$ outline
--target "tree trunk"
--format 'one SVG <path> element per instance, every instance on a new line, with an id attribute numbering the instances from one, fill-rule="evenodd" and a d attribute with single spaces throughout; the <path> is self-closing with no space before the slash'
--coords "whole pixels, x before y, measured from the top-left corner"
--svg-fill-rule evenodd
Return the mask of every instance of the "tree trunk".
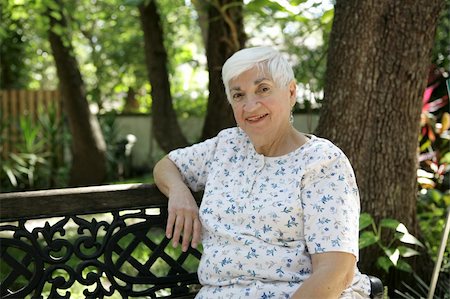
<path id="1" fill-rule="evenodd" d="M 206 116 L 202 134 L 202 140 L 215 136 L 221 130 L 225 128 L 234 126 L 236 124 L 231 107 L 227 100 L 221 77 L 222 66 L 229 57 L 244 46 L 246 38 L 243 28 L 243 19 L 242 14 L 243 0 L 210 0 L 208 8 L 209 27 L 208 29 L 206 50 L 209 75 L 209 97 Z"/>
<path id="2" fill-rule="evenodd" d="M 202 37 L 202 40 L 206 48 L 207 43 L 208 39 L 208 27 L 209 29 L 208 10 L 209 5 L 206 1 L 202 0 L 191 0 L 192 4 L 193 4 L 198 15 L 198 24 L 200 28 Z"/>
<path id="3" fill-rule="evenodd" d="M 160 21 L 160 17 L 156 5 L 155 0 L 151 0 L 146 4 L 139 5 L 140 16 L 142 27 L 144 33 L 145 51 L 146 62 L 151 89 L 152 103 L 152 127 L 155 138 L 162 149 L 167 152 L 173 149 L 189 145 L 181 130 L 173 107 L 169 79 L 167 64 L 168 63 L 167 54 L 163 41 L 163 33 Z"/>
<path id="4" fill-rule="evenodd" d="M 362 211 L 370 213 L 378 220 L 382 218 L 394 218 L 405 224 L 413 235 L 417 231 L 416 218 L 416 201 L 417 185 L 416 181 L 418 134 L 421 109 L 421 99 L 425 86 L 436 25 L 437 17 L 442 6 L 442 0 L 391 1 L 393 0 L 365 1 L 358 0 L 348 1 L 336 0 L 335 15 L 330 39 L 323 108 L 316 133 L 333 141 L 347 154 L 354 168 L 360 190 Z M 373 253 L 370 249 L 361 251 L 360 266 L 365 273 L 379 273 L 376 267 Z"/>
<path id="5" fill-rule="evenodd" d="M 68 33 L 65 17 L 61 6 L 60 11 L 53 11 L 53 13 L 59 14 L 60 18 L 56 19 L 49 8 L 48 15 L 50 21 L 49 40 L 55 61 L 61 91 L 63 98 L 63 103 L 67 116 L 70 130 L 72 137 L 72 162 L 69 185 L 74 186 L 101 184 L 106 176 L 106 156 L 105 158 L 106 147 L 100 127 L 97 118 L 91 114 L 86 97 L 85 86 L 80 73 L 76 59 L 73 55 L 73 51 L 67 34 L 61 35 L 60 29 Z"/>

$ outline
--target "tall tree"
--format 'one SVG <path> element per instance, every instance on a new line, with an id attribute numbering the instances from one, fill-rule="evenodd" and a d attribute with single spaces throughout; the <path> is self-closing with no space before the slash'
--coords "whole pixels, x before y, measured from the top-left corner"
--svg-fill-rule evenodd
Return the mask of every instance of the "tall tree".
<path id="1" fill-rule="evenodd" d="M 67 33 L 69 32 L 65 13 L 62 5 L 62 1 L 55 1 L 47 11 L 47 15 L 50 21 L 48 36 L 55 61 L 60 87 L 62 93 L 64 106 L 68 120 L 70 130 L 72 137 L 72 164 L 69 184 L 73 186 L 96 184 L 102 183 L 106 175 L 106 159 L 105 154 L 106 148 L 102 133 L 97 119 L 90 111 L 86 96 L 85 86 L 76 60 L 74 56 L 70 38 Z"/>
<path id="2" fill-rule="evenodd" d="M 163 32 L 161 24 L 160 17 L 155 0 L 151 0 L 139 5 L 140 18 L 144 34 L 145 54 L 149 80 L 152 87 L 151 91 L 152 101 L 152 127 L 155 138 L 162 149 L 167 152 L 176 148 L 186 146 L 188 143 L 181 130 L 173 107 L 172 100 L 167 63 L 168 63 L 166 47 L 164 45 Z"/>
<path id="3" fill-rule="evenodd" d="M 421 108 L 421 97 L 424 91 L 438 16 L 443 4 L 443 0 L 416 0 L 400 1 L 382 0 L 376 1 L 346 0 L 336 0 L 335 15 L 330 40 L 322 112 L 316 134 L 332 139 L 348 155 L 354 167 L 361 194 L 362 211 L 371 213 L 377 219 L 388 217 L 399 220 L 412 230 L 416 231 L 416 202 L 417 138 Z M 362 270 L 368 273 L 377 273 L 371 251 L 362 251 L 361 264 Z"/>
<path id="4" fill-rule="evenodd" d="M 236 125 L 233 115 L 231 107 L 228 102 L 226 96 L 221 78 L 221 71 L 223 63 L 234 53 L 244 47 L 246 38 L 243 25 L 243 13 L 242 15 L 243 4 L 243 0 L 210 0 L 207 5 L 208 17 L 207 41 L 206 48 L 207 61 L 209 73 L 209 96 L 206 116 L 202 133 L 202 139 L 206 139 L 216 135 L 222 129 Z"/>

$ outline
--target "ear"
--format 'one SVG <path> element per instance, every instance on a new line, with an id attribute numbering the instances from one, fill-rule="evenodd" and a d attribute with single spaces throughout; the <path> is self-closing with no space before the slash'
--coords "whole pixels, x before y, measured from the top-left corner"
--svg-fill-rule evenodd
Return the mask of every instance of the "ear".
<path id="1" fill-rule="evenodd" d="M 295 105 L 297 97 L 297 89 L 296 82 L 297 81 L 293 80 L 289 83 L 289 98 L 291 106 L 292 108 Z"/>

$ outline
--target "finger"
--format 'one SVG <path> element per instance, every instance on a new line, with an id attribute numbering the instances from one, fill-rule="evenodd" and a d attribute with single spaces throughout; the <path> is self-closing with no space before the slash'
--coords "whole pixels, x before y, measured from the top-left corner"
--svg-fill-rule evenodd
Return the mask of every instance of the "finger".
<path id="1" fill-rule="evenodd" d="M 184 222 L 184 216 L 180 215 L 178 215 L 176 216 L 175 227 L 172 240 L 173 247 L 174 247 L 178 246 L 180 238 L 181 233 L 183 228 Z"/>
<path id="2" fill-rule="evenodd" d="M 174 223 L 175 223 L 176 216 L 175 213 L 171 212 L 170 211 L 167 219 L 166 230 L 166 237 L 170 239 L 172 236 Z"/>
<path id="3" fill-rule="evenodd" d="M 199 219 L 197 218 L 194 219 L 193 228 L 193 235 L 191 245 L 195 249 L 198 245 L 200 241 L 201 237 L 201 223 Z"/>
<path id="4" fill-rule="evenodd" d="M 187 251 L 191 237 L 192 231 L 192 218 L 188 217 L 186 217 L 184 223 L 183 236 L 182 247 L 182 251 Z"/>

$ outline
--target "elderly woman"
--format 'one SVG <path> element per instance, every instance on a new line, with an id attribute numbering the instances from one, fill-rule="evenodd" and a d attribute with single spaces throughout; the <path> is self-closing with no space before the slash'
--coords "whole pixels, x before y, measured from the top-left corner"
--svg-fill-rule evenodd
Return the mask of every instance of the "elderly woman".
<path id="1" fill-rule="evenodd" d="M 343 152 L 328 140 L 299 132 L 292 125 L 292 109 L 296 101 L 296 85 L 292 68 L 279 52 L 269 47 L 258 47 L 240 50 L 228 59 L 223 67 L 222 76 L 227 96 L 235 116 L 237 127 L 223 130 L 215 137 L 190 147 L 172 151 L 155 165 L 154 176 L 157 186 L 169 198 L 166 236 L 172 239 L 176 247 L 182 234 L 182 250 L 187 250 L 189 245 L 196 247 L 201 240 L 204 249 L 198 271 L 199 279 L 203 286 L 196 298 L 369 298 L 370 284 L 367 276 L 360 274 L 356 266 L 358 251 L 359 196 L 352 167 Z M 204 195 L 199 209 L 190 191 L 204 190 Z"/>

